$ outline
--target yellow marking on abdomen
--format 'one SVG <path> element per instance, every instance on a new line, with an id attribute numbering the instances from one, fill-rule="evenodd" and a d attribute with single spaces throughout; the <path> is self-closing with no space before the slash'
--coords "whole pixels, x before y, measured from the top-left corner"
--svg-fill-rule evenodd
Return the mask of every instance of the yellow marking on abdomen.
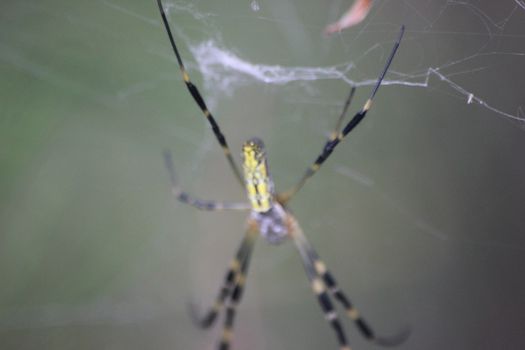
<path id="1" fill-rule="evenodd" d="M 247 142 L 243 148 L 244 163 L 243 164 L 245 179 L 245 185 L 248 197 L 253 210 L 257 212 L 266 212 L 270 210 L 272 206 L 272 194 L 270 191 L 271 185 L 271 181 L 268 176 L 268 172 L 266 166 L 266 161 L 264 155 L 264 150 L 260 149 L 258 145 Z"/>

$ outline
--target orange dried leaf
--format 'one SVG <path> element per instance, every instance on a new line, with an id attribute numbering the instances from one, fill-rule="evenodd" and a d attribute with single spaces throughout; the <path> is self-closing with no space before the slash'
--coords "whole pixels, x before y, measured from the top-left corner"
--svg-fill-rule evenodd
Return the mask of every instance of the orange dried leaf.
<path id="1" fill-rule="evenodd" d="M 356 0 L 350 8 L 338 21 L 331 24 L 326 27 L 324 33 L 327 34 L 332 34 L 340 31 L 346 28 L 350 27 L 359 23 L 365 19 L 372 5 L 372 0 Z"/>

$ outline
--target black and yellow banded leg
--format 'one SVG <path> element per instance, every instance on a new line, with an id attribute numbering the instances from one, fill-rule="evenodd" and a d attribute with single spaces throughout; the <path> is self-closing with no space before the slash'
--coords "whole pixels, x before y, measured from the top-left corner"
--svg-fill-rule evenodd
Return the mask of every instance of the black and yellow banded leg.
<path id="1" fill-rule="evenodd" d="M 277 195 L 278 201 L 282 204 L 286 204 L 294 195 L 304 184 L 308 178 L 312 176 L 316 170 L 311 167 L 307 169 L 307 170 L 303 176 L 298 182 L 297 184 L 290 189 L 284 192 Z M 336 125 L 334 129 L 330 134 L 329 141 L 336 139 L 340 133 L 342 122 L 347 113 L 348 109 L 355 94 L 356 88 L 353 86 L 346 100 L 342 111 L 337 121 Z"/>
<path id="2" fill-rule="evenodd" d="M 353 85 L 348 96 L 346 100 L 342 111 L 338 119 L 335 127 L 333 131 L 329 136 L 329 140 L 332 140 L 336 138 L 339 134 L 341 129 L 342 123 L 348 111 L 348 109 L 351 104 L 351 103 L 356 91 L 356 87 L 354 86 Z"/>
<path id="3" fill-rule="evenodd" d="M 350 347 L 340 320 L 329 297 L 326 287 L 322 280 L 316 275 L 309 262 L 303 261 L 313 291 L 317 298 L 327 322 L 329 322 L 335 333 L 341 350 L 350 350 Z"/>
<path id="4" fill-rule="evenodd" d="M 304 236 L 300 228 L 295 219 L 292 219 L 292 229 L 291 236 L 300 254 L 304 268 L 310 283 L 313 292 L 316 296 L 323 312 L 325 319 L 331 326 L 335 333 L 341 350 L 350 350 L 346 335 L 336 311 L 331 301 L 324 281 L 316 271 L 308 252 L 307 247 L 303 244 Z"/>
<path id="5" fill-rule="evenodd" d="M 216 320 L 218 315 L 224 306 L 226 300 L 234 291 L 238 283 L 239 275 L 244 275 L 246 267 L 246 261 L 251 253 L 257 233 L 249 229 L 245 234 L 237 251 L 229 266 L 224 278 L 223 284 L 220 288 L 218 294 L 214 303 L 203 316 L 199 315 L 194 304 L 190 302 L 190 311 L 193 321 L 199 328 L 206 329 L 212 326 Z"/>
<path id="6" fill-rule="evenodd" d="M 248 238 L 247 251 L 240 270 L 235 277 L 234 286 L 229 296 L 226 308 L 226 312 L 224 321 L 223 330 L 218 346 L 218 350 L 229 350 L 232 342 L 234 322 L 236 313 L 236 309 L 242 298 L 246 281 L 246 278 L 257 233 L 253 230 L 253 235 Z"/>
<path id="7" fill-rule="evenodd" d="M 185 84 L 189 92 L 197 104 L 208 121 L 217 140 L 222 148 L 225 155 L 239 183 L 244 187 L 244 183 L 243 178 L 239 169 L 233 158 L 225 137 L 221 131 L 215 119 L 207 107 L 205 102 L 198 89 L 191 81 L 188 73 L 186 70 L 180 54 L 177 47 L 168 22 L 161 0 L 157 0 L 160 13 L 172 47 L 177 59 L 178 64 Z"/>
<path id="8" fill-rule="evenodd" d="M 404 26 L 402 26 L 398 37 L 382 71 L 381 72 L 369 98 L 367 100 L 361 110 L 354 115 L 352 119 L 348 122 L 342 130 L 340 130 L 340 125 L 336 125 L 336 132 L 333 133 L 325 144 L 321 153 L 307 170 L 297 183 L 297 184 L 288 190 L 276 196 L 281 204 L 285 204 L 302 188 L 306 181 L 316 173 L 332 153 L 335 148 L 364 118 L 371 107 L 374 98 L 391 64 L 399 46 L 404 32 Z M 353 95 L 351 91 L 344 109 L 337 123 L 340 124 L 346 112 L 346 106 Z"/>
<path id="9" fill-rule="evenodd" d="M 171 185 L 171 190 L 174 196 L 181 202 L 192 206 L 198 209 L 207 211 L 228 210 L 249 210 L 251 207 L 248 202 L 229 202 L 215 201 L 196 199 L 180 189 L 176 180 L 176 176 L 170 151 L 165 150 L 164 155 L 165 165 L 169 173 Z"/>
<path id="10" fill-rule="evenodd" d="M 315 272 L 316 276 L 320 277 L 329 292 L 344 308 L 347 316 L 353 321 L 360 332 L 368 341 L 384 346 L 395 346 L 400 344 L 408 338 L 409 334 L 409 330 L 407 329 L 391 337 L 377 336 L 373 330 L 363 318 L 360 313 L 353 305 L 351 301 L 339 287 L 335 279 L 317 253 L 308 241 L 300 229 L 295 232 L 295 242 L 300 246 L 306 259 L 308 259 Z"/>

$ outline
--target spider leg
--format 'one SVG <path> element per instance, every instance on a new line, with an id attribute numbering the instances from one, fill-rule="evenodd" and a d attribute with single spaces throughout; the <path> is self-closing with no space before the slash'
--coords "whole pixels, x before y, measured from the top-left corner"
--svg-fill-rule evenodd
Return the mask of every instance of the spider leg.
<path id="1" fill-rule="evenodd" d="M 177 59 L 178 64 L 185 84 L 188 90 L 208 121 L 217 140 L 222 148 L 231 168 L 240 184 L 244 187 L 244 181 L 238 166 L 233 158 L 225 137 L 221 131 L 215 119 L 207 107 L 205 102 L 198 89 L 191 81 L 189 75 L 186 70 L 180 54 L 174 40 L 161 0 L 157 0 L 160 13 L 172 47 Z"/>
<path id="2" fill-rule="evenodd" d="M 198 209 L 207 211 L 228 210 L 249 210 L 251 207 L 249 203 L 245 202 L 227 202 L 204 200 L 198 199 L 191 196 L 187 193 L 181 190 L 178 185 L 170 151 L 165 150 L 163 154 L 164 155 L 165 165 L 170 177 L 171 186 L 171 190 L 174 196 L 181 202 L 192 206 Z"/>
<path id="3" fill-rule="evenodd" d="M 257 232 L 254 232 L 254 235 L 249 238 L 248 249 L 240 271 L 236 276 L 235 280 L 235 284 L 226 307 L 226 316 L 224 322 L 222 335 L 218 347 L 219 350 L 229 350 L 233 336 L 234 321 L 236 313 L 236 309 L 242 299 L 249 265 Z"/>
<path id="4" fill-rule="evenodd" d="M 357 87 L 353 86 L 352 87 L 348 96 L 346 100 L 342 111 L 338 119 L 335 127 L 329 138 L 331 140 L 335 139 L 340 132 L 341 128 L 342 122 L 347 113 L 348 109 L 351 104 L 352 101 L 355 94 L 356 88 Z"/>
<path id="5" fill-rule="evenodd" d="M 371 106 L 374 98 L 391 64 L 399 46 L 404 33 L 404 26 L 402 26 L 399 35 L 389 56 L 384 67 L 379 76 L 370 96 L 360 111 L 355 114 L 342 130 L 340 130 L 340 125 L 346 111 L 347 105 L 353 94 L 351 93 L 347 100 L 343 113 L 340 117 L 334 133 L 330 137 L 325 144 L 321 153 L 307 170 L 297 183 L 296 185 L 281 194 L 278 194 L 278 198 L 281 204 L 286 204 L 303 186 L 307 180 L 315 174 L 332 153 L 335 148 L 343 139 L 347 135 L 363 120 Z"/>
<path id="6" fill-rule="evenodd" d="M 206 329 L 213 325 L 219 313 L 223 308 L 226 298 L 230 295 L 232 290 L 235 285 L 235 281 L 240 271 L 242 262 L 244 261 L 248 250 L 249 240 L 249 236 L 247 233 L 243 238 L 234 258 L 232 260 L 225 275 L 223 284 L 220 288 L 218 294 L 214 303 L 204 315 L 200 316 L 196 308 L 194 303 L 190 303 L 190 313 L 194 322 L 199 328 Z"/>
<path id="7" fill-rule="evenodd" d="M 193 303 L 190 303 L 190 312 L 195 324 L 202 329 L 206 329 L 212 326 L 215 322 L 219 313 L 226 305 L 226 314 L 221 338 L 217 349 L 224 350 L 229 349 L 232 338 L 234 320 L 237 306 L 241 300 L 245 284 L 245 280 L 254 246 L 258 233 L 256 226 L 249 222 L 249 227 L 245 234 L 237 251 L 225 275 L 223 284 L 220 288 L 218 294 L 214 303 L 204 315 L 200 316 L 197 311 Z"/>
<path id="8" fill-rule="evenodd" d="M 356 89 L 353 85 L 346 100 L 342 111 L 338 119 L 334 130 L 330 133 L 329 140 L 335 140 L 340 133 L 342 122 L 347 113 L 349 107 L 354 96 Z M 276 195 L 278 200 L 281 204 L 286 204 L 293 196 L 304 184 L 309 177 L 313 175 L 313 171 L 310 175 L 310 168 L 308 168 L 307 171 L 296 185 L 287 191 Z"/>
<path id="9" fill-rule="evenodd" d="M 323 285 L 334 298 L 344 307 L 346 314 L 355 324 L 358 329 L 365 339 L 376 344 L 384 346 L 395 346 L 400 344 L 406 340 L 410 333 L 409 329 L 404 330 L 395 335 L 389 337 L 377 336 L 373 330 L 364 319 L 359 312 L 353 305 L 346 295 L 339 287 L 335 279 L 317 253 L 308 241 L 297 223 L 295 223 L 295 229 L 292 236 L 303 259 L 309 264 L 309 268 L 313 270 L 314 276 L 318 279 L 322 280 Z"/>
<path id="10" fill-rule="evenodd" d="M 292 228 L 291 235 L 302 259 L 303 266 L 311 285 L 312 290 L 317 298 L 327 322 L 329 322 L 335 333 L 341 350 L 350 350 L 346 335 L 336 311 L 330 298 L 325 283 L 316 271 L 313 263 L 310 258 L 308 250 L 304 243 L 304 236 L 300 228 L 295 219 L 292 219 Z"/>

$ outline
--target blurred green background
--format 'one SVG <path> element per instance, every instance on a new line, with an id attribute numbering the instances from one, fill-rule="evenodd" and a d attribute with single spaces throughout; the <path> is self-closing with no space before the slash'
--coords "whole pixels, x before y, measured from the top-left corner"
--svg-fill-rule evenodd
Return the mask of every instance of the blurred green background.
<path id="1" fill-rule="evenodd" d="M 318 153 L 337 117 L 350 86 L 340 79 L 315 79 L 281 84 L 261 83 L 234 71 L 222 71 L 219 81 L 238 77 L 238 84 L 223 88 L 202 76 L 190 48 L 209 39 L 253 64 L 288 67 L 328 67 L 354 63 L 347 77 L 365 86 L 376 78 L 402 22 L 408 27 L 405 39 L 369 116 L 340 147 L 291 204 L 307 235 L 350 296 L 379 333 L 392 334 L 409 324 L 413 335 L 399 349 L 521 349 L 525 347 L 524 209 L 525 135 L 523 123 L 503 114 L 524 118 L 525 10 L 518 1 L 378 1 L 364 24 L 329 38 L 322 36 L 323 27 L 346 11 L 350 1 L 277 0 L 239 1 L 166 1 L 175 34 L 191 75 L 209 101 L 236 157 L 245 138 L 257 135 L 266 141 L 273 175 L 279 190 L 292 185 Z M 203 198 L 242 200 L 244 195 L 235 181 L 208 126 L 183 85 L 154 1 L 126 1 L 2 0 L 0 7 L 0 349 L 214 349 L 220 326 L 206 333 L 193 327 L 185 306 L 192 299 L 206 305 L 212 300 L 243 231 L 245 213 L 204 213 L 178 203 L 171 196 L 161 150 L 171 149 L 182 187 Z M 291 243 L 275 248 L 262 241 L 257 246 L 235 332 L 235 349 L 337 349 L 337 343 L 312 295 L 298 257 Z M 349 321 L 344 322 L 354 349 L 377 349 L 363 340 Z M 370 86 L 359 87 L 352 112 L 366 100 Z M 424 82 L 429 68 L 437 68 L 450 83 L 431 73 L 427 87 L 409 85 Z"/>

